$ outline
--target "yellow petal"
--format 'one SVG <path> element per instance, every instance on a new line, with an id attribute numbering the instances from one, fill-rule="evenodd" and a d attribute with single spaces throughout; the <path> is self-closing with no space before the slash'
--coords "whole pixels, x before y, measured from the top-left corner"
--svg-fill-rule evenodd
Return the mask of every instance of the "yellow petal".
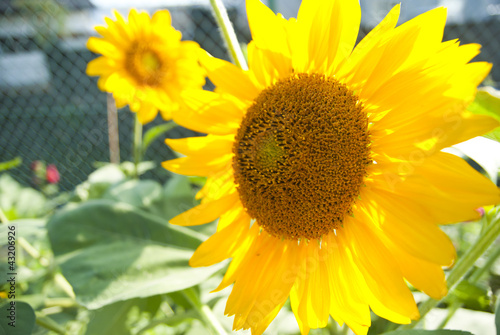
<path id="1" fill-rule="evenodd" d="M 86 73 L 87 75 L 91 76 L 95 76 L 108 75 L 114 70 L 115 64 L 109 58 L 101 56 L 89 62 L 87 66 Z"/>
<path id="2" fill-rule="evenodd" d="M 312 72 L 325 72 L 334 73 L 340 63 L 342 63 L 351 52 L 355 44 L 358 33 L 361 16 L 361 12 L 359 2 L 355 0 L 338 0 L 326 1 L 304 0 L 300 7 L 297 18 L 298 29 L 306 31 L 305 33 L 297 36 L 298 41 L 293 46 L 294 56 L 294 66 L 300 71 L 308 70 Z M 295 52 L 299 47 L 308 50 L 307 58 L 301 55 L 296 56 Z"/>
<path id="3" fill-rule="evenodd" d="M 247 253 L 254 244 L 254 241 L 259 237 L 260 227 L 254 223 L 250 229 L 244 241 L 240 245 L 233 255 L 233 258 L 226 272 L 222 281 L 216 289 L 211 292 L 217 292 L 227 287 L 232 284 L 235 280 L 238 274 L 238 272 L 242 263 L 245 259 Z"/>
<path id="4" fill-rule="evenodd" d="M 197 90 L 185 91 L 182 96 L 187 107 L 182 113 L 176 113 L 173 117 L 174 121 L 180 125 L 199 132 L 221 135 L 234 134 L 239 127 L 243 116 L 243 110 L 242 106 L 237 105 L 236 102 L 225 98 L 220 94 L 207 91 Z"/>
<path id="5" fill-rule="evenodd" d="M 399 4 L 394 7 L 380 23 L 364 37 L 361 41 L 355 48 L 350 56 L 346 61 L 339 69 L 336 75 L 349 83 L 352 87 L 357 87 L 366 82 L 369 77 L 382 56 L 384 43 L 382 43 L 387 33 L 393 30 L 397 23 L 400 12 L 400 6 Z"/>
<path id="6" fill-rule="evenodd" d="M 162 165 L 164 168 L 172 172 L 184 175 L 191 176 L 208 176 L 215 172 L 220 170 L 226 167 L 231 161 L 233 154 L 228 154 L 221 157 L 214 158 L 201 155 L 194 157 L 184 157 L 163 162 Z"/>
<path id="7" fill-rule="evenodd" d="M 206 182 L 202 189 L 196 194 L 196 199 L 207 199 L 208 201 L 220 198 L 223 194 L 231 192 L 231 190 L 235 188 L 233 173 L 230 165 L 228 164 L 225 169 L 221 169 L 217 171 L 215 171 L 208 177 Z"/>
<path id="8" fill-rule="evenodd" d="M 263 89 L 272 85 L 281 78 L 288 77 L 292 72 L 292 68 L 290 67 L 284 70 L 281 70 L 274 64 L 272 51 L 258 48 L 253 41 L 248 44 L 247 50 L 250 70 L 249 73 L 259 85 L 258 89 Z"/>
<path id="9" fill-rule="evenodd" d="M 205 52 L 201 52 L 200 61 L 207 71 L 208 76 L 218 90 L 235 96 L 241 99 L 252 101 L 259 93 L 259 91 L 252 82 L 249 77 L 247 72 L 240 69 L 234 65 L 226 61 L 210 56 Z"/>
<path id="10" fill-rule="evenodd" d="M 86 45 L 88 49 L 96 53 L 99 53 L 103 55 L 113 57 L 111 56 L 117 53 L 117 49 L 115 45 L 114 45 L 110 42 L 101 38 L 95 37 L 90 37 L 88 40 L 87 45 Z"/>
<path id="11" fill-rule="evenodd" d="M 474 169 L 462 159 L 450 154 L 440 152 L 425 159 L 425 164 L 416 167 L 415 174 L 422 176 L 424 180 L 416 183 L 409 177 L 407 183 L 401 183 L 400 192 L 401 196 L 407 196 L 419 202 L 441 223 L 451 223 L 470 220 L 479 219 L 479 214 L 475 211 L 478 207 L 500 203 L 500 189 L 487 178 Z M 430 187 L 437 188 L 435 192 L 429 192 Z M 428 185 L 427 190 L 422 189 L 421 185 Z"/>
<path id="12" fill-rule="evenodd" d="M 137 113 L 137 116 L 141 124 L 145 124 L 150 122 L 154 120 L 158 113 L 158 110 L 154 104 L 143 101 L 139 110 Z"/>
<path id="13" fill-rule="evenodd" d="M 438 300 L 444 297 L 447 293 L 447 286 L 444 273 L 441 266 L 421 260 L 410 255 L 398 248 L 393 254 L 405 278 L 416 288 L 422 291 L 431 297 Z"/>
<path id="14" fill-rule="evenodd" d="M 152 21 L 152 25 L 154 26 L 153 30 L 168 30 L 171 26 L 171 16 L 168 10 L 158 10 L 153 14 Z"/>
<path id="15" fill-rule="evenodd" d="M 258 325 L 252 328 L 252 335 L 261 335 L 275 318 L 281 309 L 283 307 L 284 303 L 278 305 L 265 317 L 262 320 Z"/>
<path id="16" fill-rule="evenodd" d="M 406 124 L 401 125 L 390 134 L 384 134 L 375 132 L 381 127 L 374 127 L 373 145 L 372 150 L 377 153 L 381 153 L 404 160 L 411 161 L 413 156 L 429 156 L 444 148 L 484 134 L 500 126 L 500 122 L 489 116 L 472 114 L 468 112 L 462 113 L 463 107 L 458 106 L 458 112 L 442 110 L 442 115 L 433 116 L 429 115 L 414 119 Z"/>
<path id="17" fill-rule="evenodd" d="M 231 153 L 234 141 L 234 136 L 232 135 L 221 136 L 213 135 L 208 135 L 208 136 L 177 139 L 166 139 L 165 142 L 174 150 L 185 155 L 196 155 L 202 152 L 207 155 L 212 156 L 223 155 Z"/>
<path id="18" fill-rule="evenodd" d="M 446 10 L 441 7 L 427 12 L 411 20 L 389 32 L 378 64 L 376 64 L 363 86 L 359 96 L 363 99 L 369 99 L 374 92 L 389 79 L 398 72 L 421 63 L 428 59 L 429 55 L 438 50 L 443 35 L 443 31 L 446 20 Z"/>
<path id="19" fill-rule="evenodd" d="M 261 49 L 266 52 L 269 61 L 281 76 L 285 76 L 289 74 L 292 68 L 291 59 L 287 36 L 286 26 L 287 22 L 284 18 L 277 16 L 268 8 L 258 0 L 247 0 L 246 4 L 248 20 L 253 40 L 257 48 Z"/>
<path id="20" fill-rule="evenodd" d="M 370 311 L 367 303 L 368 299 L 361 293 L 366 290 L 364 280 L 359 277 L 353 268 L 346 253 L 346 248 L 338 240 L 335 234 L 331 233 L 322 240 L 326 244 L 326 248 L 322 248 L 324 255 L 320 258 L 325 258 L 328 275 L 328 281 L 330 286 L 331 306 L 330 313 L 336 321 L 342 321 L 348 324 L 350 328 L 357 331 L 356 334 L 366 333 L 371 323 L 370 316 Z"/>
<path id="21" fill-rule="evenodd" d="M 225 212 L 233 206 L 239 199 L 237 193 L 233 193 L 217 200 L 201 204 L 189 210 L 178 215 L 170 220 L 170 224 L 185 226 L 191 226 L 203 224 L 211 222 L 218 218 Z"/>
<path id="22" fill-rule="evenodd" d="M 240 211 L 240 215 L 232 222 L 223 229 L 219 230 L 199 246 L 193 255 L 190 260 L 190 266 L 196 267 L 203 266 L 209 266 L 229 258 L 245 239 L 250 227 L 250 219 L 246 213 Z"/>
<path id="23" fill-rule="evenodd" d="M 244 259 L 239 266 L 233 289 L 228 299 L 225 312 L 229 315 L 235 315 L 233 330 L 244 328 L 261 328 L 262 323 L 267 323 L 266 317 L 286 301 L 297 274 L 298 248 L 297 244 L 290 241 L 282 241 L 263 232 L 254 242 L 246 254 Z M 269 273 L 274 273 L 270 277 Z"/>
<path id="24" fill-rule="evenodd" d="M 450 266 L 455 259 L 456 255 L 454 247 L 448 236 L 437 227 L 430 217 L 425 215 L 425 208 L 412 203 L 399 201 L 399 197 L 390 193 L 379 190 L 373 190 L 364 194 L 367 200 L 363 201 L 364 206 L 363 211 L 358 211 L 360 216 L 366 213 L 368 217 L 366 220 L 373 220 L 373 225 L 381 229 L 393 243 L 400 247 L 413 256 L 427 261 L 436 264 L 444 266 Z"/>
<path id="25" fill-rule="evenodd" d="M 294 286 L 294 290 L 297 292 L 293 299 L 299 299 L 294 302 L 294 311 L 296 318 L 309 328 L 321 328 L 327 326 L 330 310 L 330 290 L 328 280 L 327 268 L 324 257 L 320 261 L 319 256 L 319 243 L 316 241 L 311 241 L 306 245 L 302 246 L 303 252 L 301 256 L 302 262 L 301 272 L 299 272 L 297 281 Z"/>
<path id="26" fill-rule="evenodd" d="M 407 286 L 403 280 L 402 274 L 394 259 L 376 235 L 372 232 L 370 227 L 364 222 L 360 220 L 356 220 L 355 224 L 346 225 L 339 231 L 339 235 L 343 239 L 343 243 L 347 243 L 350 247 L 353 253 L 353 258 L 358 265 L 369 288 L 377 299 L 388 309 L 407 317 L 407 324 L 412 319 L 418 318 L 418 311 L 412 295 Z"/>

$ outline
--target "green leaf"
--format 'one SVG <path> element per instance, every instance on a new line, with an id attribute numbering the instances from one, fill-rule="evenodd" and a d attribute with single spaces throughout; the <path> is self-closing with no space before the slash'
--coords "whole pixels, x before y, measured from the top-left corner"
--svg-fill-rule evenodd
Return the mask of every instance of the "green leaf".
<path id="1" fill-rule="evenodd" d="M 75 189 L 75 197 L 74 201 L 86 201 L 90 199 L 99 199 L 110 187 L 110 186 L 123 181 L 126 179 L 126 175 L 118 165 L 108 163 L 104 165 L 98 164 L 100 167 L 88 176 L 88 180 L 79 185 Z"/>
<path id="2" fill-rule="evenodd" d="M 0 162 L 0 172 L 15 168 L 16 167 L 20 166 L 22 164 L 22 160 L 21 157 L 17 157 L 13 159 L 5 162 Z"/>
<path id="3" fill-rule="evenodd" d="M 142 211 L 128 204 L 112 202 L 108 199 L 88 202 L 76 207 L 58 213 L 52 217 L 48 223 L 48 231 L 53 250 L 62 272 L 74 289 L 78 302 L 90 309 L 95 309 L 119 301 L 139 297 L 146 297 L 181 290 L 198 284 L 223 267 L 224 263 L 212 267 L 198 268 L 189 268 L 188 261 L 194 250 L 203 240 L 203 236 L 187 228 L 170 225 L 160 218 Z"/>
<path id="4" fill-rule="evenodd" d="M 130 316 L 132 309 L 137 309 L 141 312 L 149 312 L 152 318 L 156 312 L 162 299 L 158 296 L 154 296 L 146 299 L 132 299 L 115 303 L 93 311 L 86 329 L 85 335 L 104 334 L 116 334 L 125 335 L 132 334 L 128 326 L 132 318 Z"/>
<path id="5" fill-rule="evenodd" d="M 386 333 L 383 333 L 383 335 L 474 335 L 471 333 L 466 331 L 454 330 L 447 330 L 441 329 L 439 330 L 402 330 L 394 331 Z"/>
<path id="6" fill-rule="evenodd" d="M 153 141 L 163 134 L 176 127 L 177 126 L 173 121 L 155 126 L 146 131 L 143 137 L 142 153 L 144 154 Z"/>
<path id="7" fill-rule="evenodd" d="M 155 207 L 156 207 L 155 213 L 167 220 L 169 220 L 175 216 L 195 206 L 194 195 L 195 193 L 191 186 L 188 178 L 180 175 L 173 175 L 164 186 L 162 196 L 158 201 Z"/>
<path id="8" fill-rule="evenodd" d="M 150 180 L 129 180 L 113 186 L 103 195 L 103 198 L 126 203 L 142 209 L 145 209 L 149 207 L 162 196 L 162 186 L 157 182 Z"/>
<path id="9" fill-rule="evenodd" d="M 4 173 L 4 174 L 0 175 L 0 208 L 5 211 L 14 207 L 15 206 L 15 202 L 18 196 L 22 189 L 22 186 L 9 175 Z"/>
<path id="10" fill-rule="evenodd" d="M 25 302 L 17 301 L 13 300 L 9 300 L 0 306 L 0 334 L 3 330 L 4 334 L 13 335 L 28 335 L 32 334 L 35 324 L 36 316 L 31 306 Z"/>
<path id="11" fill-rule="evenodd" d="M 42 215 L 45 211 L 45 205 L 47 201 L 45 196 L 41 193 L 31 188 L 23 188 L 20 192 L 17 199 L 15 206 L 16 212 L 18 218 L 33 218 Z"/>
<path id="12" fill-rule="evenodd" d="M 27 218 L 36 217 L 45 213 L 46 198 L 42 193 L 28 187 L 22 187 L 20 184 L 7 174 L 0 175 L 0 206 L 10 220 L 21 218 Z"/>
<path id="13" fill-rule="evenodd" d="M 20 219 L 11 221 L 9 225 L 0 225 L 0 236 L 7 236 L 8 232 L 8 226 L 15 225 L 17 228 L 16 235 L 23 237 L 29 241 L 38 241 L 44 239 L 46 235 L 45 222 L 47 221 L 44 219 Z M 0 246 L 6 244 L 7 241 L 6 239 L 0 242 Z"/>
<path id="14" fill-rule="evenodd" d="M 490 299 L 488 295 L 488 290 L 476 284 L 471 283 L 467 280 L 463 280 L 457 285 L 450 298 L 456 298 L 465 308 L 482 311 L 491 311 L 490 306 Z"/>
<path id="15" fill-rule="evenodd" d="M 492 87 L 485 87 L 478 90 L 476 97 L 474 101 L 468 108 L 469 111 L 475 114 L 488 115 L 500 121 L 500 91 L 496 90 Z M 500 142 L 500 127 L 499 127 L 484 136 L 490 139 Z"/>
<path id="16" fill-rule="evenodd" d="M 99 184 L 103 183 L 108 184 L 113 184 L 117 182 L 121 181 L 125 179 L 125 175 L 118 165 L 114 164 L 108 164 L 96 170 L 89 175 L 88 180 L 91 184 Z"/>
<path id="17" fill-rule="evenodd" d="M 135 178 L 136 176 L 136 166 L 133 162 L 127 161 L 120 163 L 120 167 L 125 174 L 128 178 Z M 152 161 L 143 161 L 138 164 L 137 169 L 137 175 L 140 176 L 147 172 L 148 171 L 153 169 L 156 167 L 156 163 Z"/>
<path id="18" fill-rule="evenodd" d="M 86 330 L 85 335 L 102 334 L 115 334 L 126 335 L 130 334 L 130 330 L 126 326 L 127 317 L 128 313 L 135 303 L 135 299 L 122 301 L 112 304 L 96 310 L 91 314 L 90 321 Z"/>
<path id="19" fill-rule="evenodd" d="M 475 114 L 488 115 L 500 121 L 500 92 L 492 87 L 490 86 L 479 89 L 473 102 L 468 108 L 469 111 Z"/>

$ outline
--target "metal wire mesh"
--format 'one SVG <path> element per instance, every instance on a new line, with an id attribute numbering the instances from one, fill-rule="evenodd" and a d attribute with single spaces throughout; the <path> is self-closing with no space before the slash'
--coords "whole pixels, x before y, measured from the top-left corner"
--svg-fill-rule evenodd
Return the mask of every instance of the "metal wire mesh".
<path id="1" fill-rule="evenodd" d="M 30 162 L 40 160 L 57 165 L 61 175 L 61 185 L 63 189 L 70 189 L 87 178 L 88 174 L 94 170 L 93 163 L 97 161 L 109 161 L 106 94 L 97 89 L 97 79 L 89 77 L 84 73 L 87 63 L 96 56 L 85 48 L 85 42 L 93 32 L 92 23 L 103 15 L 112 15 L 98 10 L 91 2 L 79 0 L 4 0 L 0 2 L 0 162 L 20 156 L 24 163 L 10 172 L 20 183 L 29 184 L 31 179 Z M 445 33 L 445 40 L 459 38 L 464 43 L 479 43 L 483 45 L 482 53 L 476 60 L 485 60 L 498 64 L 492 72 L 490 83 L 500 82 L 500 43 L 498 37 L 500 32 L 499 7 L 491 2 L 482 2 L 489 14 L 485 19 L 448 24 Z M 207 0 L 207 5 L 169 7 L 172 14 L 174 27 L 182 32 L 184 39 L 194 39 L 205 49 L 217 57 L 229 59 L 209 8 Z M 125 108 L 118 112 L 121 161 L 132 160 L 133 115 Z M 235 25 L 240 42 L 247 43 L 250 38 L 242 1 L 233 1 L 234 6 L 229 6 L 229 14 Z M 145 159 L 160 162 L 173 157 L 173 152 L 159 139 L 153 144 L 145 155 Z M 159 167 L 146 175 L 150 178 L 166 179 L 166 172 Z M 183 137 L 190 134 L 186 129 L 176 128 L 168 133 L 168 137 Z M 287 11 L 296 12 L 299 1 L 289 1 Z M 360 33 L 360 39 L 372 28 L 364 25 Z M 159 118 L 146 126 L 145 130 L 164 121 Z M 275 5 L 286 6 L 280 2 L 269 1 Z"/>

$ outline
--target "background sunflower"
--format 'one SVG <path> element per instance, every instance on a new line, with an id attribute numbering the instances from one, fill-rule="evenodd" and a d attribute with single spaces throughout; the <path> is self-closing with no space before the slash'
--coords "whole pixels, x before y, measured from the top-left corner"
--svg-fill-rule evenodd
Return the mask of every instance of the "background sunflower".
<path id="1" fill-rule="evenodd" d="M 151 122 L 156 116 L 159 110 L 165 120 L 171 120 L 171 112 L 179 109 L 181 90 L 189 88 L 200 88 L 205 84 L 204 73 L 197 61 L 198 44 L 192 41 L 181 41 L 181 33 L 172 27 L 170 13 L 166 10 L 158 11 L 151 17 L 145 12 L 138 12 L 134 8 L 128 14 L 128 22 L 115 10 L 116 21 L 106 17 L 107 27 L 101 26 L 95 28 L 102 37 L 90 37 L 87 46 L 92 51 L 103 55 L 88 63 L 87 74 L 93 76 L 99 76 L 98 85 L 101 90 L 113 93 L 118 107 L 123 107 L 129 103 L 131 111 L 136 112 L 141 123 Z"/>

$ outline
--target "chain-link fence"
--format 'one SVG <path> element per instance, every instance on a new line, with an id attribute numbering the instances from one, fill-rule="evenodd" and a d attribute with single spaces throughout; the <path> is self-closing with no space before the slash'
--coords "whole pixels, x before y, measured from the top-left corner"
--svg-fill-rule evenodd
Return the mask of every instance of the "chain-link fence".
<path id="1" fill-rule="evenodd" d="M 29 184 L 31 179 L 30 162 L 40 160 L 56 165 L 61 173 L 61 185 L 63 189 L 69 189 L 84 180 L 94 169 L 94 161 L 109 161 L 106 94 L 97 89 L 97 78 L 90 78 L 85 73 L 87 63 L 96 56 L 86 49 L 85 44 L 95 24 L 102 24 L 104 15 L 111 15 L 111 8 L 98 6 L 103 3 L 121 3 L 116 1 L 62 0 L 0 0 L 0 162 L 19 156 L 23 159 L 23 164 L 10 172 L 15 178 L 25 184 Z M 500 22 L 500 5 L 491 0 L 475 1 L 420 1 L 421 6 L 415 10 L 420 13 L 438 3 L 450 3 L 451 19 L 445 31 L 445 40 L 460 38 L 463 44 L 475 42 L 483 45 L 482 54 L 476 59 L 490 61 L 497 65 L 489 79 L 491 85 L 500 81 Z M 162 1 L 155 1 L 155 7 L 146 7 L 149 12 L 163 8 L 169 9 L 172 14 L 174 27 L 182 32 L 184 39 L 194 40 L 215 56 L 229 59 L 209 7 L 208 1 L 165 0 L 160 8 Z M 119 112 L 119 133 L 121 160 L 132 160 L 133 115 L 125 108 Z M 250 40 L 243 0 L 228 1 L 229 16 L 234 23 L 240 42 L 245 43 Z M 146 176 L 165 180 L 166 174 L 158 163 L 171 158 L 173 154 L 161 140 L 157 140 L 145 154 L 145 160 L 154 160 L 159 166 Z M 360 38 L 367 33 L 381 12 L 387 12 L 393 4 L 389 1 L 379 1 L 361 2 L 365 11 Z M 266 1 L 270 5 L 286 15 L 295 16 L 300 1 Z M 403 1 L 402 14 L 406 20 L 416 14 L 409 4 L 411 0 Z M 168 133 L 168 137 L 182 137 L 189 133 L 186 129 L 176 128 Z M 164 121 L 159 118 L 146 126 L 145 130 Z M 457 19 L 456 7 L 461 4 L 461 14 Z M 126 2 L 121 2 L 123 13 L 127 13 Z M 138 2 L 134 5 L 140 8 L 149 2 Z M 471 8 L 467 7 L 469 2 L 477 4 Z M 474 12 L 478 15 L 467 15 Z"/>

